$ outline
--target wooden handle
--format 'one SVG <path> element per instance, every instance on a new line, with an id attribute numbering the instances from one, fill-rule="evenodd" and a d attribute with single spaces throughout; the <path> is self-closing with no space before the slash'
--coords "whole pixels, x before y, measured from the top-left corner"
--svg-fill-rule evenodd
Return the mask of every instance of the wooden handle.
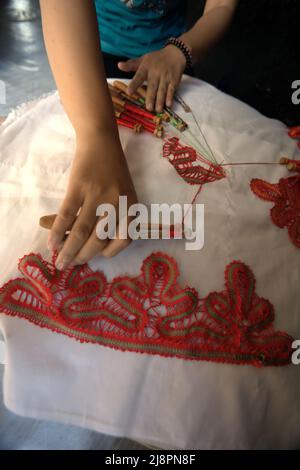
<path id="1" fill-rule="evenodd" d="M 125 93 L 127 96 L 132 98 L 136 100 L 138 100 L 139 99 L 139 95 L 137 93 L 129 94 L 128 91 L 128 87 L 125 83 L 118 80 L 117 80 L 113 82 L 114 89 L 115 88 L 121 92 Z"/>
<path id="2" fill-rule="evenodd" d="M 126 102 L 126 101 L 121 99 L 116 96 L 112 96 L 112 99 L 113 103 L 123 108 L 125 106 Z"/>
<path id="3" fill-rule="evenodd" d="M 154 232 L 159 234 L 159 239 L 162 239 L 165 232 L 166 231 L 170 230 L 170 233 L 174 233 L 174 225 L 168 226 L 162 226 L 164 225 L 160 224 L 157 226 L 152 227 L 147 224 L 141 227 L 141 231 L 144 232 L 148 233 L 148 239 L 151 239 L 151 234 L 152 236 Z M 47 215 L 40 218 L 39 225 L 43 228 L 48 230 L 52 230 L 51 229 L 57 216 L 57 214 L 53 214 L 51 215 Z M 64 240 L 68 237 L 68 233 L 66 233 Z M 185 238 L 185 235 L 183 231 L 183 238 Z M 172 239 L 174 235 L 171 235 Z"/>
<path id="4" fill-rule="evenodd" d="M 147 91 L 147 89 L 143 87 L 139 87 L 137 90 L 137 92 L 140 96 L 141 97 L 145 99 L 146 99 Z"/>
<path id="5" fill-rule="evenodd" d="M 51 229 L 53 225 L 57 215 L 55 214 L 51 215 L 48 215 L 41 217 L 39 221 L 39 225 L 43 228 L 48 230 L 52 230 Z"/>

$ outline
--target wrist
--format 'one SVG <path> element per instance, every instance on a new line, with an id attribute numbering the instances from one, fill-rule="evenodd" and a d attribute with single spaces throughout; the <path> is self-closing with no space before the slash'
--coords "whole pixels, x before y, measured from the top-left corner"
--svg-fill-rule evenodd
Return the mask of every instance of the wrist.
<path id="1" fill-rule="evenodd" d="M 193 66 L 195 62 L 195 57 L 194 57 L 196 52 L 191 42 L 186 34 L 187 33 L 185 33 L 178 37 L 179 41 L 180 40 L 186 45 L 189 50 L 189 51 L 191 55 L 192 61 Z"/>
<path id="2" fill-rule="evenodd" d="M 180 53 L 183 58 L 185 62 L 185 66 L 184 69 L 186 69 L 189 73 L 192 69 L 193 59 L 192 55 L 192 51 L 189 45 L 181 38 L 172 37 L 167 40 L 165 48 L 166 47 L 173 46 Z"/>
<path id="3" fill-rule="evenodd" d="M 170 44 L 166 46 L 165 46 L 164 50 L 168 56 L 172 57 L 175 62 L 176 60 L 176 63 L 180 64 L 183 73 L 186 68 L 186 63 L 187 65 L 186 59 L 183 53 L 182 53 L 180 49 L 179 49 L 175 46 L 171 44 Z"/>

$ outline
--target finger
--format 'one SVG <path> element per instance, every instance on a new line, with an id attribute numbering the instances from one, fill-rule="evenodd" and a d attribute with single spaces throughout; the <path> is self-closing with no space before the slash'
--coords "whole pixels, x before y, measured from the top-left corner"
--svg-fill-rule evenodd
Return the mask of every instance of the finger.
<path id="1" fill-rule="evenodd" d="M 141 58 L 137 59 L 133 59 L 123 62 L 119 62 L 118 64 L 118 68 L 123 71 L 126 72 L 136 72 L 141 62 Z"/>
<path id="2" fill-rule="evenodd" d="M 96 256 L 96 255 L 101 254 L 109 242 L 109 239 L 103 240 L 99 239 L 95 228 L 89 238 L 85 244 L 75 257 L 72 263 L 74 265 L 81 265 L 86 263 Z"/>
<path id="3" fill-rule="evenodd" d="M 131 94 L 135 93 L 138 88 L 143 84 L 147 77 L 147 70 L 143 68 L 142 64 L 138 69 L 135 75 L 131 81 L 128 87 L 128 93 Z"/>
<path id="4" fill-rule="evenodd" d="M 163 109 L 165 104 L 168 87 L 168 84 L 165 79 L 162 79 L 160 82 L 157 93 L 156 99 L 156 103 L 155 108 L 157 113 L 159 113 L 163 112 Z"/>
<path id="5" fill-rule="evenodd" d="M 109 258 L 114 257 L 129 246 L 130 245 L 132 241 L 129 239 L 123 240 L 125 239 L 117 239 L 109 242 L 108 244 L 103 250 L 101 254 L 105 257 Z"/>
<path id="6" fill-rule="evenodd" d="M 102 255 L 109 258 L 117 255 L 131 244 L 131 240 L 128 236 L 128 227 L 129 221 L 133 218 L 130 218 L 126 217 L 126 218 L 120 221 L 120 223 L 117 228 L 116 233 L 116 239 L 110 241 L 107 245 L 102 251 Z M 126 239 L 120 237 L 120 232 L 125 233 L 127 233 L 127 238 L 124 238 Z"/>
<path id="7" fill-rule="evenodd" d="M 166 99 L 166 103 L 168 107 L 172 107 L 175 93 L 177 88 L 175 83 L 173 82 L 171 82 L 168 87 L 167 95 Z"/>
<path id="8" fill-rule="evenodd" d="M 159 81 L 158 77 L 154 76 L 152 76 L 148 81 L 147 93 L 146 98 L 146 107 L 148 111 L 153 111 L 156 99 L 158 87 L 159 85 Z"/>
<path id="9" fill-rule="evenodd" d="M 110 239 L 113 239 L 116 234 L 118 219 L 117 211 L 115 209 L 112 213 L 106 212 L 97 218 L 97 222 L 89 238 L 84 245 L 77 254 L 74 259 L 72 263 L 74 265 L 80 265 L 85 263 L 92 259 L 95 255 L 102 253 L 102 251 L 108 244 Z"/>
<path id="10" fill-rule="evenodd" d="M 92 204 L 86 202 L 83 206 L 61 251 L 56 261 L 56 265 L 57 269 L 62 270 L 66 269 L 72 262 L 77 254 L 88 240 L 95 225 L 97 219 L 96 212 L 96 207 Z"/>
<path id="11" fill-rule="evenodd" d="M 65 198 L 57 216 L 54 221 L 51 231 L 48 238 L 48 246 L 50 250 L 55 251 L 64 238 L 65 232 L 71 228 L 73 224 L 81 205 L 81 198 L 76 195 L 70 194 Z"/>

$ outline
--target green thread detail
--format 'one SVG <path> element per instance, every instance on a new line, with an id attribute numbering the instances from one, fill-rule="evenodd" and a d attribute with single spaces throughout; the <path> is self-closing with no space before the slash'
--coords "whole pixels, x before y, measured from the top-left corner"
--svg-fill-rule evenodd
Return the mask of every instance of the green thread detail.
<path id="1" fill-rule="evenodd" d="M 167 330 L 165 330 L 165 326 L 169 323 L 183 319 L 191 315 L 193 312 L 197 304 L 197 300 L 198 300 L 194 294 L 190 291 L 185 291 L 187 292 L 182 293 L 177 296 L 177 298 L 184 297 L 188 296 L 192 298 L 192 301 L 191 308 L 185 312 L 181 313 L 177 315 L 172 315 L 174 316 L 164 318 L 161 322 L 160 331 L 164 331 L 162 332 L 167 336 L 175 334 L 171 331 Z"/>
<path id="2" fill-rule="evenodd" d="M 77 275 L 79 271 L 75 268 L 73 272 L 71 274 L 68 280 L 68 286 L 71 287 L 73 286 L 74 279 Z"/>
<path id="3" fill-rule="evenodd" d="M 223 335 L 203 326 L 195 324 L 183 329 L 177 329 L 165 330 L 166 325 L 189 317 L 194 311 L 198 303 L 198 296 L 191 290 L 182 291 L 168 298 L 168 293 L 176 280 L 176 273 L 170 260 L 160 256 L 152 258 L 164 265 L 164 280 L 167 279 L 160 294 L 163 300 L 176 310 L 176 302 L 182 307 L 181 301 L 190 300 L 191 304 L 189 310 L 174 315 L 170 315 L 162 319 L 159 328 L 165 336 L 175 340 L 173 344 L 159 344 L 156 339 L 146 338 L 142 344 L 129 340 L 103 336 L 101 332 L 92 333 L 87 331 L 78 331 L 74 325 L 67 325 L 48 315 L 54 312 L 49 305 L 49 311 L 36 311 L 31 305 L 27 305 L 27 296 L 31 295 L 43 302 L 47 294 L 43 295 L 43 291 L 37 282 L 29 276 L 30 282 L 25 279 L 16 279 L 10 282 L 7 290 L 0 290 L 0 301 L 8 310 L 7 314 L 15 316 L 12 312 L 38 325 L 48 327 L 60 333 L 69 335 L 83 342 L 91 342 L 124 350 L 184 357 L 194 359 L 222 360 L 232 362 L 255 362 L 265 365 L 276 365 L 287 364 L 290 354 L 288 347 L 280 353 L 286 357 L 266 357 L 266 352 L 258 352 L 274 339 L 278 342 L 286 342 L 287 337 L 279 334 L 265 337 L 253 336 L 249 339 L 255 346 L 253 353 L 234 352 L 215 350 L 202 351 L 197 349 L 197 345 L 183 345 L 175 339 L 199 332 L 210 337 L 228 341 L 229 335 Z M 106 282 L 95 274 L 91 276 L 80 280 L 80 287 L 95 281 L 98 289 L 93 288 L 91 293 L 66 300 L 62 308 L 69 318 L 82 320 L 91 319 L 98 317 L 109 320 L 118 325 L 134 332 L 143 320 L 145 312 L 137 307 L 132 307 L 130 297 L 123 296 L 120 287 L 124 286 L 128 288 L 139 296 L 143 296 L 147 293 L 141 284 L 136 285 L 128 279 L 117 281 L 112 289 L 112 299 L 118 302 L 128 312 L 134 313 L 136 317 L 135 322 L 127 320 L 112 312 L 101 307 L 96 311 L 73 312 L 71 308 L 81 303 L 87 309 L 87 298 L 96 297 L 103 291 Z M 250 310 L 255 285 L 255 281 L 250 271 L 247 295 L 242 300 L 242 310 L 253 315 L 263 307 L 263 299 Z M 229 309 L 228 301 L 221 294 L 213 293 L 205 301 L 206 310 L 210 316 L 230 326 L 230 322 L 219 316 L 213 307 L 212 302 L 215 298 L 222 307 Z M 39 267 L 48 281 L 53 281 L 53 276 L 38 256 L 31 255 L 20 261 L 20 268 L 23 272 L 25 261 Z M 230 265 L 227 272 L 228 287 L 236 307 L 236 291 L 234 283 L 235 272 L 245 274 L 241 269 L 238 262 Z M 263 329 L 274 320 L 272 306 L 267 303 L 265 308 L 269 309 L 267 317 L 258 324 L 250 326 L 247 331 L 259 330 Z M 16 301 L 7 299 L 14 287 L 21 291 L 21 297 L 25 296 L 25 300 L 20 304 L 20 298 Z M 150 287 L 151 280 L 149 262 L 144 268 L 144 277 Z M 75 270 L 68 279 L 68 284 L 72 285 L 79 271 Z"/>
<path id="4" fill-rule="evenodd" d="M 156 256 L 154 261 L 158 261 L 157 260 L 163 264 L 167 265 L 169 269 L 169 280 L 163 290 L 164 295 L 174 283 L 175 279 L 175 274 L 170 261 L 169 259 L 166 259 L 161 256 Z M 146 282 L 149 287 L 150 284 L 150 270 L 148 264 L 146 266 L 145 272 Z"/>
<path id="5" fill-rule="evenodd" d="M 131 351 L 154 352 L 178 356 L 202 359 L 210 359 L 219 358 L 230 359 L 239 362 L 244 362 L 259 361 L 260 355 L 262 353 L 252 354 L 233 353 L 220 351 L 198 351 L 167 346 L 163 346 L 156 344 L 138 344 L 116 339 L 107 338 L 100 336 L 84 332 L 81 332 L 61 324 L 49 317 L 40 316 L 37 312 L 32 312 L 27 319 L 31 318 L 42 325 L 51 327 L 62 333 L 64 332 L 80 340 L 93 342 L 105 346 L 110 346 Z M 265 358 L 264 364 L 275 364 L 286 363 L 286 359 L 282 358 Z"/>
<path id="6" fill-rule="evenodd" d="M 226 305 L 227 310 L 228 308 L 229 307 L 227 302 L 221 295 L 216 293 L 217 294 L 213 294 L 209 295 L 205 302 L 205 306 L 210 316 L 214 318 L 228 326 L 230 326 L 230 324 L 227 319 L 223 318 L 224 317 L 219 316 L 213 308 L 211 304 L 212 296 L 214 296 L 214 298 L 221 299 L 224 305 Z"/>
<path id="7" fill-rule="evenodd" d="M 23 266 L 25 262 L 28 263 L 28 261 L 38 265 L 38 266 L 41 270 L 45 276 L 48 281 L 51 281 L 53 277 L 53 276 L 49 269 L 45 266 L 40 257 L 36 255 L 28 255 L 20 261 L 20 266 L 19 264 L 20 269 L 25 276 L 27 277 L 27 273 L 23 271 L 24 266 Z M 30 280 L 32 280 L 31 277 Z"/>

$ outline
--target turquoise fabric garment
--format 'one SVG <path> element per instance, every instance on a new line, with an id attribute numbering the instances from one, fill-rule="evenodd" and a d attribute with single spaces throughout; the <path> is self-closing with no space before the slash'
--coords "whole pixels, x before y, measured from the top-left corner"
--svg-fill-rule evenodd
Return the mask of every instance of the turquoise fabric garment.
<path id="1" fill-rule="evenodd" d="M 182 0 L 94 0 L 97 13 L 99 27 L 100 31 L 102 51 L 111 54 L 133 58 L 139 57 L 148 52 L 161 49 L 167 39 L 171 36 L 178 36 L 184 32 L 185 28 L 185 19 L 186 1 Z"/>

